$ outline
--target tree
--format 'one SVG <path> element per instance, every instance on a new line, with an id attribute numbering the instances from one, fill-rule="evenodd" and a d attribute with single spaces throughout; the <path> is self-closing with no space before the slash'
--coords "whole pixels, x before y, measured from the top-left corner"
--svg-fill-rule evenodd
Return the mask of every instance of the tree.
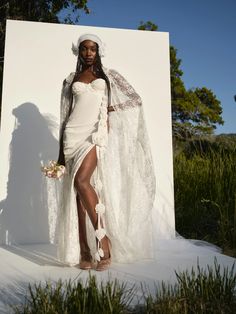
<path id="1" fill-rule="evenodd" d="M 212 134 L 217 124 L 223 124 L 224 122 L 221 116 L 222 112 L 221 104 L 211 90 L 205 87 L 186 90 L 183 80 L 182 81 L 183 72 L 180 67 L 182 60 L 177 57 L 177 49 L 170 45 L 170 68 L 171 90 L 172 118 L 173 137 L 183 139 L 190 138 L 194 136 L 199 136 Z M 143 30 L 149 30 L 154 31 L 158 29 L 158 26 L 149 21 L 146 23 L 141 22 L 138 29 Z"/>
<path id="2" fill-rule="evenodd" d="M 199 136 L 212 134 L 217 124 L 223 124 L 224 122 L 221 115 L 222 111 L 221 103 L 220 102 L 211 90 L 205 87 L 186 90 L 182 77 L 183 73 L 180 68 L 181 60 L 177 58 L 177 49 L 172 46 L 170 46 L 170 53 L 171 91 L 172 115 L 173 129 L 173 133 L 176 138 L 190 138 L 194 136 Z"/>
<path id="3" fill-rule="evenodd" d="M 57 23 L 61 22 L 58 15 L 62 10 L 67 10 L 73 13 L 73 17 L 68 13 L 64 18 L 62 22 L 69 23 L 74 23 L 78 22 L 79 17 L 79 13 L 82 9 L 87 15 L 89 13 L 89 9 L 87 5 L 88 0 L 26 0 L 20 0 L 22 1 L 14 0 L 1 0 L 0 7 L 0 114 L 1 112 L 1 105 L 2 85 L 2 81 L 4 58 L 5 33 L 6 29 L 6 19 L 34 21 Z"/>
<path id="4" fill-rule="evenodd" d="M 145 23 L 142 21 L 141 21 L 139 26 L 138 29 L 141 30 L 156 31 L 158 30 L 158 26 L 150 21 L 148 21 Z"/>

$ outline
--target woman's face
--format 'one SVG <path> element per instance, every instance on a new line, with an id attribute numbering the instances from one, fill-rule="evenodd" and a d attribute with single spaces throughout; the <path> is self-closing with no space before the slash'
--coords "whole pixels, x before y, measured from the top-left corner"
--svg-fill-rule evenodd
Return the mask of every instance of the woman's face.
<path id="1" fill-rule="evenodd" d="M 97 54 L 97 44 L 94 42 L 90 40 L 84 40 L 80 45 L 80 56 L 85 64 L 87 65 L 91 65 L 95 62 Z"/>

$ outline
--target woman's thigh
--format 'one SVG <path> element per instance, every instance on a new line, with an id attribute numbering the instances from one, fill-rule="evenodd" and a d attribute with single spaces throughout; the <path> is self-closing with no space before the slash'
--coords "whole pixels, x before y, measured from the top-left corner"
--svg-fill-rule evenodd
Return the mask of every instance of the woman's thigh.
<path id="1" fill-rule="evenodd" d="M 75 178 L 75 184 L 80 183 L 89 182 L 92 175 L 97 165 L 97 161 L 96 146 L 94 146 L 87 154 L 84 159 L 82 163 L 76 173 Z"/>

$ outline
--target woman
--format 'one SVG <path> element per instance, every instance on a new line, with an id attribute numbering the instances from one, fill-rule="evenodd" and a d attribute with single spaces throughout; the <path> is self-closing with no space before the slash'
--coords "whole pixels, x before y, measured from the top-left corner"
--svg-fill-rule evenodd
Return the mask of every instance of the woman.
<path id="1" fill-rule="evenodd" d="M 71 73 L 63 83 L 61 105 L 60 149 L 58 163 L 66 165 L 66 173 L 63 181 L 63 193 L 59 224 L 59 259 L 72 265 L 77 264 L 80 257 L 79 268 L 84 269 L 91 269 L 93 265 L 92 251 L 97 262 L 96 270 L 100 271 L 108 268 L 112 257 L 114 261 L 123 262 L 152 257 L 152 240 L 150 214 L 155 194 L 155 180 L 153 167 L 143 115 L 140 97 L 126 80 L 116 70 L 108 70 L 103 67 L 101 61 L 104 50 L 104 45 L 96 35 L 86 34 L 80 37 L 76 46 L 71 49 L 78 58 L 75 73 Z"/>

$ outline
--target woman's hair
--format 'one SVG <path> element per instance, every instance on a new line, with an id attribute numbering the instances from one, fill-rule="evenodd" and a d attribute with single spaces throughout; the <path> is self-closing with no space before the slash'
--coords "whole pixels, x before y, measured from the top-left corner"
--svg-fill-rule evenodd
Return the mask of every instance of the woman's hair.
<path id="1" fill-rule="evenodd" d="M 97 43 L 96 44 L 96 57 L 95 62 L 93 65 L 93 70 L 95 75 L 99 78 L 101 78 L 105 80 L 107 86 L 108 92 L 108 103 L 110 106 L 111 98 L 111 93 L 110 84 L 109 80 L 107 76 L 104 72 L 102 66 L 101 58 L 98 52 L 99 51 L 99 47 Z M 73 80 L 71 86 L 72 88 L 72 85 L 82 71 L 82 64 L 80 59 L 81 45 L 79 47 L 79 51 L 76 68 L 76 72 Z"/>

